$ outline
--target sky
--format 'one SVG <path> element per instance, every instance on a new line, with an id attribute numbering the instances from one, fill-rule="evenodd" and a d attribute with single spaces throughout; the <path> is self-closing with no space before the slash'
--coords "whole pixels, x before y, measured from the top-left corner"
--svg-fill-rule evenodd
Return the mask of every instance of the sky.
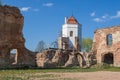
<path id="1" fill-rule="evenodd" d="M 82 37 L 84 38 L 88 38 L 88 37 L 93 39 L 94 35 L 94 32 L 96 29 L 109 27 L 113 26 L 120 25 L 120 0 L 2 0 L 2 5 L 7 5 L 14 6 L 18 7 L 21 11 L 21 12 L 24 17 L 23 35 L 26 40 L 25 45 L 29 50 L 35 51 L 36 48 L 39 41 L 43 40 L 46 44 L 49 44 L 54 41 L 57 40 L 59 32 L 61 31 L 62 26 L 64 23 L 64 19 L 65 17 L 69 17 L 73 15 L 78 21 L 81 25 L 82 23 Z"/>

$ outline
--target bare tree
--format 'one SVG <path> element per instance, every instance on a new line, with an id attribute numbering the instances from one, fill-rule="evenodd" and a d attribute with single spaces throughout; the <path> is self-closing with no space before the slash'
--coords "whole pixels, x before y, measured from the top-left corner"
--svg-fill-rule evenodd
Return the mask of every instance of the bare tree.
<path id="1" fill-rule="evenodd" d="M 35 50 L 37 52 L 42 52 L 45 48 L 46 50 L 46 45 L 44 41 L 42 40 L 40 41 L 39 42 Z"/>
<path id="2" fill-rule="evenodd" d="M 50 45 L 50 47 L 54 48 L 58 48 L 58 41 L 57 40 L 53 41 Z"/>

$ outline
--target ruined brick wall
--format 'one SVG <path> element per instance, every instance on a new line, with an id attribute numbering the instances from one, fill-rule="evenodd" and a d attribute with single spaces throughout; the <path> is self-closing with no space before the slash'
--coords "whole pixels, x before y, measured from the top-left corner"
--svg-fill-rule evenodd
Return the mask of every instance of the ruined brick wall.
<path id="1" fill-rule="evenodd" d="M 72 49 L 70 50 L 75 49 L 80 51 L 81 50 L 79 42 L 79 38 L 77 37 L 75 37 L 75 46 L 70 48 L 69 42 L 69 38 L 67 37 L 58 37 L 58 48 L 61 49 Z"/>
<path id="2" fill-rule="evenodd" d="M 19 9 L 15 7 L 4 6 L 0 6 L 0 43 L 7 43 L 5 42 L 10 43 L 17 43 L 17 45 L 19 41 L 20 42 L 24 44 L 25 41 L 22 34 L 22 31 L 24 18 L 21 14 Z"/>
<path id="3" fill-rule="evenodd" d="M 91 66 L 91 62 L 92 58 L 91 59 L 92 53 L 85 53 L 77 51 L 66 50 L 62 50 L 48 49 L 49 50 L 45 50 L 41 53 L 37 53 L 36 58 L 36 62 L 38 67 L 45 68 L 49 68 L 64 67 L 72 67 L 76 66 L 84 68 L 90 67 Z"/>
<path id="4" fill-rule="evenodd" d="M 94 34 L 93 47 L 93 51 L 96 53 L 97 63 L 102 63 L 105 59 L 105 57 L 104 56 L 109 53 L 111 53 L 113 56 L 113 65 L 116 66 L 120 66 L 120 26 L 112 26 L 112 27 L 101 29 L 96 30 Z M 107 42 L 108 38 L 108 35 L 111 34 L 112 36 L 112 45 L 109 46 L 107 43 L 109 42 Z M 109 62 L 109 59 L 108 60 Z"/>
<path id="5" fill-rule="evenodd" d="M 31 51 L 27 50 L 24 46 L 25 40 L 23 36 L 22 30 L 23 28 L 24 18 L 20 12 L 20 11 L 17 7 L 5 6 L 0 6 L 0 67 L 3 66 L 8 66 L 13 64 L 11 63 L 10 62 L 10 50 L 15 49 L 17 49 L 17 54 L 16 54 L 17 56 L 16 61 L 17 59 L 16 65 L 35 65 L 35 61 L 33 60 L 35 60 L 34 55 Z"/>
<path id="6" fill-rule="evenodd" d="M 69 39 L 65 37 L 58 37 L 58 48 L 61 49 L 68 49 L 69 45 L 68 47 L 68 43 Z"/>

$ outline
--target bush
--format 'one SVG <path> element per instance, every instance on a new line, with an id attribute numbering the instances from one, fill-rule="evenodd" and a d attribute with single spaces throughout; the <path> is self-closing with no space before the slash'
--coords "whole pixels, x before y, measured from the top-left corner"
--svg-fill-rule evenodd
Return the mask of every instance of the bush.
<path id="1" fill-rule="evenodd" d="M 111 65 L 109 64 L 103 63 L 99 63 L 101 64 L 97 64 L 93 66 L 94 68 L 101 69 L 106 69 L 111 68 Z"/>

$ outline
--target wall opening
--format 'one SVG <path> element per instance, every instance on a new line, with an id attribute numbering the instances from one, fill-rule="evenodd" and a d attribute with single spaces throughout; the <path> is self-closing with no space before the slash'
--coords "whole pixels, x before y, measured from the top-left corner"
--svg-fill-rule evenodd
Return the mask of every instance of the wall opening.
<path id="1" fill-rule="evenodd" d="M 11 49 L 10 52 L 10 63 L 13 64 L 17 64 L 17 49 Z"/>
<path id="2" fill-rule="evenodd" d="M 70 37 L 73 37 L 73 31 L 70 31 Z"/>
<path id="3" fill-rule="evenodd" d="M 0 20 L 0 25 L 1 23 L 1 18 Z"/>
<path id="4" fill-rule="evenodd" d="M 108 34 L 107 37 L 107 45 L 110 46 L 112 45 L 112 34 Z"/>
<path id="5" fill-rule="evenodd" d="M 113 57 L 114 58 L 112 53 L 107 53 L 109 54 L 105 54 L 103 57 L 103 62 L 109 64 L 113 64 L 113 59 L 114 61 Z"/>

